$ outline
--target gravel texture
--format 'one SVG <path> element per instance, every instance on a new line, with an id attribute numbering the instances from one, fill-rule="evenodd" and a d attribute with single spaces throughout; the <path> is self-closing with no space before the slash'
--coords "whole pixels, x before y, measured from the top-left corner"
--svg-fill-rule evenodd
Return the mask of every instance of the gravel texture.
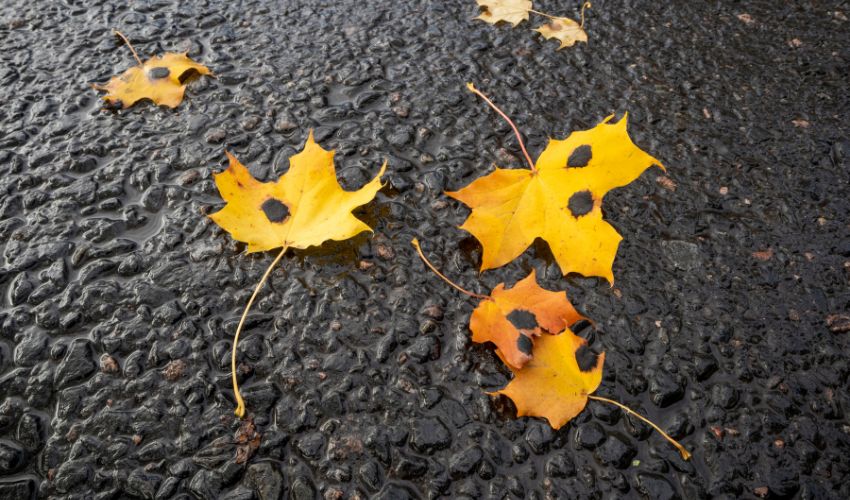
<path id="1" fill-rule="evenodd" d="M 588 14 L 589 44 L 558 52 L 525 24 L 516 29 L 474 21 L 475 2 L 433 0 L 388 2 L 155 0 L 86 2 L 5 0 L 0 8 L 0 287 L 0 498 L 124 499 L 587 498 L 850 498 L 850 425 L 847 418 L 850 335 L 849 127 L 850 7 L 845 1 L 666 2 L 597 0 Z M 593 126 L 607 114 L 628 112 L 635 143 L 666 163 L 668 175 L 655 168 L 606 198 L 606 215 L 625 237 L 615 263 L 615 288 L 598 279 L 562 278 L 545 245 L 537 244 L 513 264 L 479 275 L 480 246 L 457 227 L 469 211 L 442 195 L 499 166 L 522 167 L 518 146 L 507 125 L 463 86 L 472 80 L 516 119 L 536 156 L 551 138 Z M 515 419 L 511 402 L 484 394 L 507 383 L 508 374 L 488 347 L 470 345 L 466 322 L 474 305 L 427 272 L 408 243 L 415 235 L 442 270 L 470 289 L 485 292 L 503 280 L 511 284 L 535 267 L 545 287 L 567 288 L 575 304 L 598 324 L 588 335 L 595 350 L 608 352 L 601 395 L 617 399 L 652 418 L 695 454 L 689 463 L 645 425 L 597 401 L 559 432 L 537 419 Z M 221 206 L 211 175 L 224 167 L 227 148 L 264 180 L 281 174 L 312 128 L 323 147 L 336 149 L 339 178 L 348 189 L 361 185 L 388 159 L 387 187 L 360 213 L 376 233 L 289 254 L 274 273 L 251 316 L 239 350 L 241 380 L 261 444 L 253 451 L 233 412 L 228 360 L 237 318 L 272 254 L 250 255 L 204 215 Z M 130 53 L 110 31 L 124 31 L 141 54 L 184 50 L 218 75 L 191 83 L 184 103 L 173 111 L 144 103 L 122 113 L 106 111 L 90 83 L 103 83 L 134 63 Z M 578 16 L 578 2 L 535 1 L 542 11 Z"/>

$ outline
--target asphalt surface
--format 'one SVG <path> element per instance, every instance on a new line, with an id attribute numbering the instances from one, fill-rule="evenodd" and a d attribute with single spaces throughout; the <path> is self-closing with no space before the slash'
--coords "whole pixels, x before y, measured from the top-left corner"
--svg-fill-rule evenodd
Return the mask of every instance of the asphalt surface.
<path id="1" fill-rule="evenodd" d="M 541 18 L 514 29 L 477 22 L 473 1 L 112 1 L 98 2 L 5 0 L 0 8 L 0 286 L 0 499 L 225 498 L 850 498 L 850 425 L 847 418 L 850 339 L 850 240 L 848 236 L 850 7 L 846 1 L 670 2 L 596 1 L 586 20 L 591 43 L 560 51 L 530 30 Z M 511 265 L 479 275 L 480 246 L 457 227 L 469 211 L 440 193 L 461 187 L 493 167 L 523 167 L 517 143 L 506 125 L 463 85 L 471 80 L 517 121 L 535 157 L 551 138 L 593 126 L 610 113 L 628 113 L 635 143 L 664 162 L 669 173 L 654 169 L 605 198 L 606 217 L 625 237 L 614 266 L 615 288 L 598 279 L 562 278 L 545 245 L 537 244 Z M 600 395 L 617 399 L 650 417 L 694 452 L 689 463 L 646 425 L 596 401 L 557 433 L 537 418 L 515 419 L 512 403 L 485 395 L 510 378 L 488 346 L 470 346 L 467 319 L 474 305 L 426 271 L 408 243 L 416 235 L 436 264 L 465 287 L 485 293 L 500 282 L 513 283 L 534 268 L 547 288 L 567 289 L 576 306 L 599 325 L 588 337 L 607 357 Z M 376 233 L 287 255 L 262 294 L 240 345 L 240 379 L 262 444 L 246 464 L 237 463 L 229 355 L 238 315 L 273 254 L 250 255 L 205 216 L 221 205 L 211 175 L 224 167 L 227 148 L 263 180 L 281 174 L 312 128 L 323 147 L 336 149 L 340 181 L 349 189 L 362 185 L 388 159 L 387 187 L 360 213 Z M 102 83 L 134 64 L 130 52 L 110 31 L 125 32 L 141 55 L 186 50 L 218 76 L 194 81 L 176 111 L 144 104 L 123 112 L 106 111 L 90 83 Z M 578 2 L 539 1 L 537 9 L 577 17 Z"/>

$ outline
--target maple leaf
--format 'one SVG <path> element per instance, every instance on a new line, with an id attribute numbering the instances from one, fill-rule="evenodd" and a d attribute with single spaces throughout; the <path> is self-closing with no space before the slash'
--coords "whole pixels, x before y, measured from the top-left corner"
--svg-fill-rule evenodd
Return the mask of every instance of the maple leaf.
<path id="1" fill-rule="evenodd" d="M 350 192 L 342 189 L 337 180 L 333 160 L 334 152 L 323 149 L 315 142 L 311 131 L 302 151 L 291 157 L 289 170 L 275 182 L 260 182 L 229 152 L 229 168 L 215 175 L 215 183 L 227 205 L 209 217 L 235 238 L 248 244 L 247 253 L 264 251 L 280 247 L 303 248 L 319 245 L 328 240 L 345 240 L 371 228 L 352 214 L 352 210 L 371 201 L 382 186 L 380 179 L 386 168 L 386 161 L 377 176 L 359 190 Z"/>
<path id="2" fill-rule="evenodd" d="M 507 290 L 503 282 L 497 285 L 486 299 L 481 301 L 471 315 L 469 323 L 473 342 L 480 343 L 493 342 L 505 363 L 513 368 L 520 368 L 532 358 L 532 350 L 534 338 L 544 333 L 553 334 L 560 332 L 583 318 L 570 303 L 565 292 L 556 292 L 544 289 L 537 284 L 535 272 L 533 269 L 528 276 Z"/>
<path id="3" fill-rule="evenodd" d="M 565 18 L 559 18 L 542 25 L 535 30 L 547 39 L 558 39 L 561 43 L 557 50 L 572 46 L 577 42 L 583 42 L 587 43 L 588 38 L 587 34 L 579 23 L 571 19 Z"/>
<path id="4" fill-rule="evenodd" d="M 425 256 L 417 238 L 410 241 L 424 264 L 449 285 L 466 295 L 481 300 L 470 320 L 470 327 L 473 331 L 473 340 L 482 342 L 491 341 L 497 345 L 496 353 L 514 374 L 514 378 L 504 389 L 489 394 L 504 394 L 514 401 L 519 416 L 539 416 L 547 418 L 553 428 L 559 428 L 582 411 L 589 398 L 616 406 L 651 426 L 678 449 L 682 457 L 687 461 L 691 456 L 688 450 L 651 421 L 619 402 L 603 397 L 592 395 L 601 382 L 604 353 L 597 356 L 587 347 L 587 343 L 568 328 L 582 318 L 567 300 L 566 294 L 544 290 L 537 285 L 534 272 L 511 288 L 506 290 L 503 283 L 499 284 L 488 297 L 465 289 L 441 273 Z M 508 358 L 517 352 L 523 356 L 521 368 Z M 558 326 L 563 330 L 555 335 L 540 335 L 543 327 L 553 333 Z M 476 331 L 491 338 L 476 340 Z M 529 342 L 532 336 L 539 337 L 532 346 Z"/>
<path id="5" fill-rule="evenodd" d="M 577 42 L 582 42 L 587 43 L 588 39 L 587 34 L 583 28 L 585 20 L 585 9 L 590 8 L 592 3 L 586 2 L 582 5 L 581 14 L 581 24 L 569 18 L 549 16 L 551 20 L 547 23 L 542 25 L 534 30 L 538 32 L 547 39 L 558 39 L 561 43 L 557 50 L 572 46 Z"/>
<path id="6" fill-rule="evenodd" d="M 138 56 L 124 35 L 116 32 L 127 44 L 130 48 L 139 65 L 128 69 L 121 75 L 113 78 L 105 85 L 92 85 L 95 89 L 108 92 L 103 98 L 111 107 L 126 109 L 142 99 L 151 99 L 155 104 L 175 108 L 182 102 L 186 86 L 186 80 L 189 75 L 195 72 L 201 75 L 207 75 L 211 74 L 210 70 L 204 65 L 194 62 L 184 53 L 166 53 L 161 56 L 155 56 L 142 63 Z"/>
<path id="7" fill-rule="evenodd" d="M 515 26 L 521 22 L 528 19 L 532 4 L 532 0 L 476 0 L 478 5 L 484 9 L 477 18 L 491 24 L 495 24 L 501 21 L 508 22 Z"/>
<path id="8" fill-rule="evenodd" d="M 602 378 L 602 370 L 605 356 L 604 352 L 596 356 L 588 349 L 586 341 L 569 330 L 568 328 L 556 335 L 543 335 L 537 340 L 534 350 L 534 357 L 520 369 L 512 369 L 515 375 L 505 388 L 491 393 L 493 395 L 501 394 L 510 398 L 515 404 L 518 416 L 545 417 L 554 429 L 559 429 L 582 411 L 586 405 L 588 398 L 600 385 Z"/>
<path id="9" fill-rule="evenodd" d="M 530 159 L 516 127 L 512 123 L 531 169 L 504 169 L 500 168 L 457 191 L 445 193 L 471 207 L 471 214 L 460 228 L 469 232 L 479 240 L 483 248 L 481 271 L 499 267 L 519 257 L 538 236 L 547 242 L 563 274 L 574 272 L 587 276 L 601 276 L 613 283 L 612 266 L 621 237 L 611 225 L 604 221 L 601 206 L 604 195 L 611 189 L 629 184 L 650 166 L 657 165 L 664 170 L 660 162 L 634 145 L 627 133 L 627 113 L 621 120 L 612 123 L 613 114 L 590 130 L 573 132 L 564 140 L 551 139 L 534 164 Z M 483 96 L 471 83 L 469 89 Z M 484 96 L 486 100 L 503 116 L 507 117 Z"/>
<path id="10" fill-rule="evenodd" d="M 228 153 L 229 165 L 226 170 L 215 175 L 215 182 L 223 199 L 227 202 L 223 208 L 209 217 L 235 239 L 248 243 L 247 252 L 258 252 L 280 247 L 281 251 L 268 267 L 245 307 L 234 337 L 231 356 L 231 374 L 237 405 L 235 415 L 245 417 L 245 404 L 238 387 L 236 364 L 236 355 L 239 336 L 253 302 L 274 267 L 289 248 L 304 248 L 319 245 L 328 240 L 345 240 L 371 228 L 352 214 L 352 210 L 371 201 L 382 186 L 380 179 L 386 169 L 385 161 L 376 177 L 358 190 L 349 192 L 342 189 L 337 180 L 333 160 L 335 152 L 322 149 L 315 141 L 311 130 L 302 151 L 290 157 L 290 169 L 275 182 L 260 182 L 232 155 Z"/>

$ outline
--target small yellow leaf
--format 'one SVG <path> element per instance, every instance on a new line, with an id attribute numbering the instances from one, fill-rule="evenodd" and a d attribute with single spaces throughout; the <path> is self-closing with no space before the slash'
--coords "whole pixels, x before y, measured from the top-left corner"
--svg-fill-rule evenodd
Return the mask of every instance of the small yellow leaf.
<path id="1" fill-rule="evenodd" d="M 371 231 L 370 227 L 352 215 L 352 210 L 371 201 L 382 186 L 380 179 L 386 168 L 386 161 L 376 177 L 357 191 L 350 192 L 342 189 L 337 180 L 333 160 L 334 152 L 325 150 L 315 143 L 311 132 L 302 151 L 291 157 L 289 170 L 275 182 L 259 182 L 233 155 L 227 153 L 230 163 L 226 170 L 215 175 L 215 181 L 223 199 L 228 203 L 223 208 L 209 217 L 233 237 L 248 244 L 247 252 L 258 252 L 280 247 L 305 248 L 319 245 L 328 240 L 344 240 L 364 231 Z"/>
<path id="2" fill-rule="evenodd" d="M 534 348 L 534 357 L 519 370 L 513 370 L 514 377 L 505 388 L 495 392 L 490 395 L 502 394 L 512 399 L 517 409 L 517 416 L 545 417 L 554 429 L 558 429 L 575 417 L 584 409 L 589 395 L 597 389 L 601 382 L 605 354 L 601 353 L 597 358 L 586 348 L 586 342 L 568 329 L 557 335 L 542 335 L 537 341 Z"/>
<path id="3" fill-rule="evenodd" d="M 534 30 L 540 33 L 547 39 L 556 39 L 561 42 L 558 50 L 572 46 L 577 42 L 583 42 L 587 43 L 588 37 L 586 33 L 579 23 L 567 18 L 556 18 Z"/>
<path id="4" fill-rule="evenodd" d="M 161 56 L 154 56 L 143 64 L 130 68 L 119 76 L 113 78 L 105 85 L 94 85 L 95 89 L 108 92 L 104 98 L 112 107 L 127 108 L 142 99 L 149 99 L 156 104 L 174 108 L 182 102 L 186 86 L 185 79 L 190 71 L 195 71 L 199 74 L 206 75 L 211 74 L 210 70 L 204 65 L 194 62 L 183 53 L 167 53 Z"/>
<path id="5" fill-rule="evenodd" d="M 476 0 L 478 5 L 484 9 L 477 18 L 491 24 L 495 24 L 501 21 L 508 22 L 515 26 L 521 22 L 529 19 L 529 11 L 532 7 L 532 0 Z"/>
<path id="6" fill-rule="evenodd" d="M 663 169 L 659 161 L 636 146 L 629 137 L 627 130 L 627 116 L 615 123 L 610 123 L 613 114 L 591 130 L 573 132 L 566 140 L 551 140 L 536 162 L 536 170 L 500 168 L 457 191 L 445 193 L 471 207 L 471 214 L 461 227 L 477 238 L 483 247 L 481 270 L 496 268 L 506 264 L 521 255 L 538 236 L 547 242 L 563 274 L 574 272 L 587 276 L 601 276 L 613 283 L 612 266 L 621 237 L 614 228 L 603 219 L 601 205 L 603 197 L 611 189 L 626 185 L 638 178 L 644 170 L 656 164 Z"/>

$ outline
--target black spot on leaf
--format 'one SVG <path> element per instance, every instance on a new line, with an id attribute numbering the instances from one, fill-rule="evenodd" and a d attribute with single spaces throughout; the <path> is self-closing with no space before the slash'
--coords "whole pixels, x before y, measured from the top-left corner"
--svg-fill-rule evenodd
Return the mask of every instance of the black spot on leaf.
<path id="1" fill-rule="evenodd" d="M 109 110 L 113 111 L 122 109 L 123 107 L 123 102 L 119 99 L 115 99 L 113 100 L 109 100 L 105 101 L 104 107 Z"/>
<path id="2" fill-rule="evenodd" d="M 188 80 L 193 77 L 201 74 L 197 69 L 193 68 L 189 68 L 182 73 L 178 78 L 181 84 L 186 82 Z"/>
<path id="3" fill-rule="evenodd" d="M 531 312 L 524 310 L 519 310 L 519 309 L 511 312 L 506 318 L 518 329 L 525 329 L 530 330 L 536 328 L 538 325 L 536 318 Z"/>
<path id="4" fill-rule="evenodd" d="M 276 223 L 284 221 L 290 214 L 288 207 L 277 199 L 271 198 L 266 200 L 261 207 L 269 221 Z"/>
<path id="5" fill-rule="evenodd" d="M 590 321 L 583 319 L 577 321 L 572 325 L 570 326 L 570 330 L 578 336 L 584 337 L 583 332 L 587 329 L 593 325 Z"/>
<path id="6" fill-rule="evenodd" d="M 579 168 L 587 166 L 592 157 L 592 149 L 590 145 L 582 145 L 573 150 L 567 161 L 567 167 L 575 168 Z"/>
<path id="7" fill-rule="evenodd" d="M 527 336 L 523 334 L 520 334 L 517 340 L 517 347 L 520 352 L 529 356 L 531 355 L 532 351 L 533 344 L 531 339 Z"/>
<path id="8" fill-rule="evenodd" d="M 596 366 L 597 358 L 597 354 L 592 351 L 587 345 L 582 345 L 575 353 L 578 366 L 582 372 L 587 372 L 592 370 Z"/>
<path id="9" fill-rule="evenodd" d="M 568 208 L 574 217 L 578 218 L 579 217 L 588 214 L 593 208 L 594 199 L 591 192 L 587 190 L 584 191 L 576 192 L 570 198 L 568 202 Z"/>
<path id="10" fill-rule="evenodd" d="M 149 74 L 150 78 L 155 79 L 167 78 L 170 74 L 170 70 L 165 67 L 156 67 L 149 70 Z"/>

